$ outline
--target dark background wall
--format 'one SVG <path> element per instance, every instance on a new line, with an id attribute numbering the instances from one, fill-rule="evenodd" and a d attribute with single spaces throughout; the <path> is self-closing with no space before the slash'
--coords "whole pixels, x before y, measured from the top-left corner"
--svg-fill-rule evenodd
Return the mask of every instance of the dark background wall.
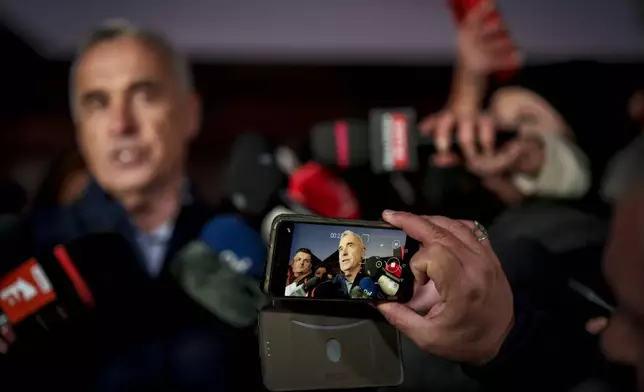
<path id="1" fill-rule="evenodd" d="M 203 180 L 214 198 L 217 193 L 217 174 L 227 156 L 229 143 L 240 132 L 256 131 L 268 134 L 277 141 L 294 145 L 304 141 L 309 130 L 315 122 L 347 116 L 365 118 L 370 108 L 381 106 L 413 106 L 423 115 L 440 109 L 447 96 L 451 79 L 451 67 L 431 65 L 397 66 L 278 64 L 202 63 L 193 65 L 198 88 L 204 98 L 204 119 L 202 133 L 193 146 L 192 166 L 196 176 Z M 2 73 L 3 109 L 0 114 L 0 148 L 5 165 L 32 160 L 47 160 L 64 149 L 73 147 L 73 127 L 69 118 L 67 90 L 69 62 L 47 60 L 40 57 L 15 35 L 5 29 L 0 31 L 0 44 L 8 61 L 4 61 L 5 69 Z M 635 87 L 644 67 L 638 63 L 605 65 L 608 70 L 601 78 L 610 77 L 612 84 L 626 88 Z M 588 84 L 599 82 L 589 77 Z"/>

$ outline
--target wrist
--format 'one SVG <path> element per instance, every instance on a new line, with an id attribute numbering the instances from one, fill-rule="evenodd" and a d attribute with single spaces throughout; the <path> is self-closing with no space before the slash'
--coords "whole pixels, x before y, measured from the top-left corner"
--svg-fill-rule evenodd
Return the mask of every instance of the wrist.
<path id="1" fill-rule="evenodd" d="M 452 87 L 452 91 L 447 105 L 449 109 L 458 115 L 465 116 L 475 115 L 478 111 L 487 87 L 487 77 L 478 73 L 472 71 L 466 67 L 458 64 L 454 72 Z"/>

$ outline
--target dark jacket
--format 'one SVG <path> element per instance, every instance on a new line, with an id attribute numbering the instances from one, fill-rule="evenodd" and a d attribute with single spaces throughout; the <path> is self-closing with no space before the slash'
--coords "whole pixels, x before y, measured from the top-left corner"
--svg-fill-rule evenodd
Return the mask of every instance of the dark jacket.
<path id="1" fill-rule="evenodd" d="M 330 280 L 322 283 L 315 289 L 314 294 L 315 297 L 329 299 L 335 299 L 350 298 L 350 289 L 348 289 L 345 283 L 344 275 L 340 273 L 335 276 Z M 359 286 L 361 280 L 366 276 L 363 272 L 359 272 L 351 285 L 351 289 Z"/>
<path id="2" fill-rule="evenodd" d="M 129 242 L 139 261 L 131 272 L 141 289 L 131 303 L 122 305 L 122 313 L 109 320 L 102 319 L 100 323 L 88 324 L 70 333 L 69 340 L 50 350 L 54 359 L 61 363 L 61 349 L 66 352 L 78 371 L 89 375 L 79 383 L 100 383 L 90 389 L 125 390 L 161 387 L 182 390 L 207 390 L 217 386 L 222 390 L 228 389 L 225 383 L 226 376 L 233 374 L 237 365 L 243 365 L 246 376 L 235 381 L 235 391 L 248 381 L 255 387 L 254 372 L 259 378 L 259 365 L 254 366 L 258 357 L 255 337 L 252 331 L 232 329 L 209 314 L 190 299 L 175 282 L 169 271 L 170 262 L 181 248 L 198 237 L 203 225 L 218 212 L 191 197 L 184 203 L 167 248 L 163 269 L 158 278 L 151 278 L 146 274 L 142 254 L 136 242 L 135 231 L 124 209 L 95 183 L 91 183 L 83 197 L 71 206 L 33 213 L 30 218 L 35 235 L 35 244 L 38 249 L 50 249 L 57 244 L 66 243 L 88 234 L 102 232 L 118 232 Z M 69 379 L 62 379 L 63 387 Z M 50 378 L 46 383 L 52 387 Z"/>

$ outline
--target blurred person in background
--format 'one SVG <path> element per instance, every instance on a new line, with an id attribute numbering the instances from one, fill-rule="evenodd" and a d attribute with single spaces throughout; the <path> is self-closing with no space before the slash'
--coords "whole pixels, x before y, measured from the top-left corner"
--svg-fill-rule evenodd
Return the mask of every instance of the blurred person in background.
<path id="1" fill-rule="evenodd" d="M 487 94 L 488 80 L 492 73 L 517 68 L 521 62 L 521 56 L 501 21 L 491 22 L 495 8 L 490 2 L 482 2 L 468 16 L 458 31 L 458 55 L 451 95 L 444 111 L 426 118 L 420 126 L 421 131 L 435 139 L 439 152 L 434 158 L 434 163 L 440 166 L 451 166 L 459 162 L 459 158 L 449 151 L 452 134 L 456 133 L 468 171 L 480 177 L 483 185 L 509 205 L 517 205 L 530 198 L 572 200 L 575 205 L 586 204 L 594 212 L 598 212 L 597 190 L 608 159 L 629 140 L 625 133 L 624 108 L 618 97 L 608 95 L 598 66 L 593 64 L 575 63 L 525 71 L 508 84 L 497 89 L 491 95 L 486 114 L 480 111 Z M 515 129 L 520 133 L 518 138 L 495 151 L 494 142 L 496 129 Z M 584 198 L 589 199 L 587 203 L 579 203 Z M 610 138 L 604 137 L 610 128 Z"/>
<path id="2" fill-rule="evenodd" d="M 306 248 L 299 248 L 296 252 L 291 262 L 287 273 L 288 275 L 286 281 L 285 296 L 292 296 L 297 288 L 306 283 L 310 278 L 314 276 L 313 263 L 313 255 L 310 249 Z"/>
<path id="3" fill-rule="evenodd" d="M 32 202 L 32 209 L 37 210 L 43 210 L 72 204 L 81 197 L 90 181 L 90 177 L 82 157 L 77 151 L 72 151 L 63 154 L 53 161 Z"/>
<path id="4" fill-rule="evenodd" d="M 77 368 L 80 374 L 74 378 L 84 389 L 113 390 L 214 390 L 227 387 L 226 375 L 242 360 L 245 376 L 234 381 L 237 389 L 254 388 L 260 366 L 253 367 L 253 359 L 257 360 L 255 339 L 250 331 L 235 330 L 207 316 L 181 291 L 168 270 L 168 263 L 181 248 L 198 236 L 203 226 L 217 211 L 196 199 L 186 172 L 188 145 L 197 136 L 200 125 L 200 100 L 195 91 L 189 64 L 162 35 L 140 29 L 124 21 L 109 22 L 95 30 L 80 49 L 70 72 L 70 101 L 78 146 L 90 177 L 89 183 L 81 197 L 71 204 L 47 211 L 34 211 L 33 218 L 37 246 L 47 249 L 94 232 L 117 232 L 127 239 L 138 256 L 141 284 L 147 295 L 135 313 L 137 319 L 115 320 L 111 325 L 100 325 L 93 340 L 98 346 L 73 348 L 88 351 L 87 355 L 67 355 L 78 359 L 70 368 Z M 74 195 L 77 189 L 75 180 L 54 175 L 56 179 Z M 63 204 L 70 200 L 66 193 L 46 196 L 45 207 L 53 201 Z M 90 360 L 98 356 L 96 365 Z M 51 380 L 44 377 L 49 386 Z"/>

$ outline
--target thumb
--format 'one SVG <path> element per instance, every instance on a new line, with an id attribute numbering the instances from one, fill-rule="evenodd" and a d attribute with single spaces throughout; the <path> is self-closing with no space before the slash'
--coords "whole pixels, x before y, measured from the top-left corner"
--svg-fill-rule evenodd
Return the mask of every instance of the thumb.
<path id="1" fill-rule="evenodd" d="M 598 335 L 602 333 L 606 329 L 608 325 L 608 319 L 604 317 L 596 317 L 598 318 L 593 318 L 587 321 L 586 325 L 586 329 L 590 334 L 594 335 Z"/>
<path id="2" fill-rule="evenodd" d="M 399 303 L 390 302 L 377 305 L 378 309 L 390 324 L 397 328 L 417 345 L 422 348 L 427 347 L 428 335 L 431 336 L 431 322 L 406 305 Z"/>

